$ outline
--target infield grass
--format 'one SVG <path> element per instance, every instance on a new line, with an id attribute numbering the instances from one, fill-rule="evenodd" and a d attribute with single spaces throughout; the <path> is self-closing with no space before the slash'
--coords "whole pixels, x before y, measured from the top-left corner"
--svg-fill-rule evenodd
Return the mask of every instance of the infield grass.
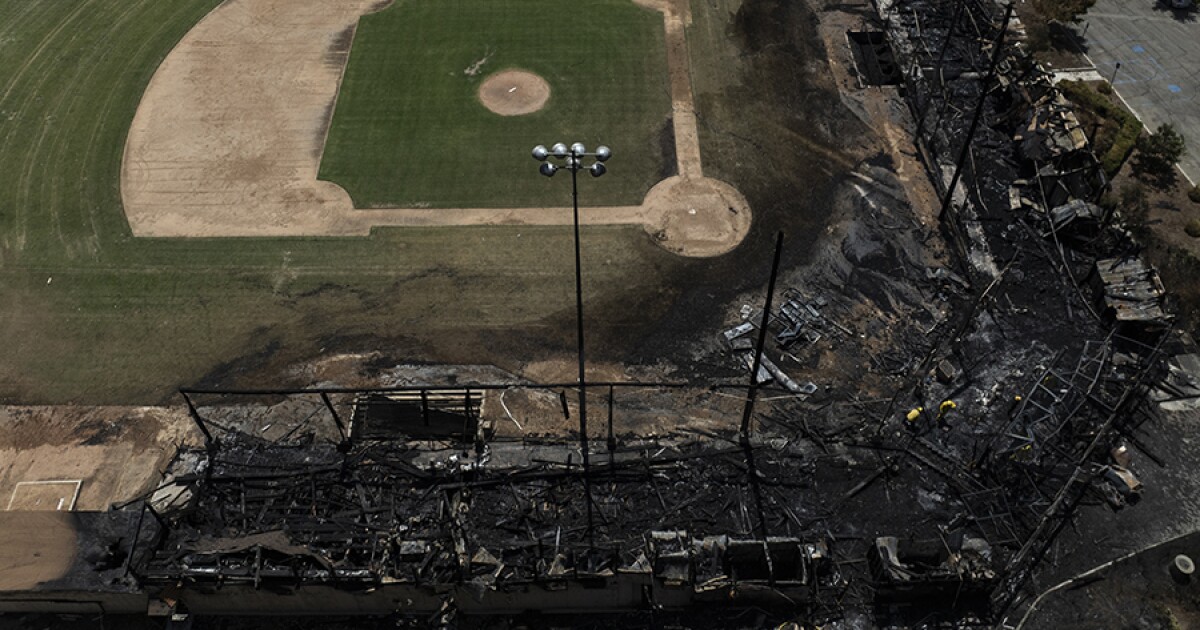
<path id="1" fill-rule="evenodd" d="M 581 141 L 591 147 L 602 141 L 617 154 L 610 164 L 612 183 L 581 199 L 585 205 L 636 205 L 663 174 L 665 161 L 660 138 L 670 116 L 662 15 L 626 0 L 547 1 L 543 0 L 399 0 L 387 9 L 360 19 L 321 163 L 320 176 L 344 186 L 358 207 L 500 207 L 561 206 L 569 204 L 569 192 L 538 177 L 529 150 L 536 144 Z M 515 67 L 539 74 L 551 84 L 551 97 L 544 109 L 526 116 L 504 117 L 487 110 L 476 97 L 479 84 L 492 72 Z"/>
<path id="2" fill-rule="evenodd" d="M 551 322 L 570 321 L 573 289 L 570 227 L 503 227 L 377 230 L 370 238 L 250 239 L 133 239 L 123 213 L 118 182 L 125 137 L 145 85 L 173 45 L 220 0 L 0 0 L 0 340 L 0 403 L 153 403 L 170 399 L 172 389 L 226 367 L 246 368 L 245 356 L 283 363 L 338 350 L 378 351 L 395 358 L 498 362 L 512 368 L 522 356 L 496 356 L 515 344 L 512 331 L 543 331 L 551 346 L 573 347 L 568 327 L 560 335 Z M 663 273 L 678 262 L 654 246 L 640 228 L 588 228 L 583 237 L 586 299 L 597 304 L 613 293 L 633 302 L 657 293 Z M 646 313 L 614 308 L 607 314 L 596 308 L 590 315 L 617 329 L 638 323 Z M 585 182 L 583 194 L 599 197 L 604 185 L 622 175 Z M 521 144 L 522 171 L 535 183 L 549 184 L 536 176 Z M 456 185 L 471 186 L 476 174 L 461 171 Z"/>

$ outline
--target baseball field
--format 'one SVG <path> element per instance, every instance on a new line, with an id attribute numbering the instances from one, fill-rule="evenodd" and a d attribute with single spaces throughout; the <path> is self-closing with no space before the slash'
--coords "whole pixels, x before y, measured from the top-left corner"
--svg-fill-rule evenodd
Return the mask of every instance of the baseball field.
<path id="1" fill-rule="evenodd" d="M 821 230 L 837 188 L 837 137 L 848 138 L 833 89 L 813 62 L 823 51 L 795 45 L 793 33 L 811 28 L 810 10 L 778 0 L 598 0 L 564 3 L 404 0 L 0 0 L 0 383 L 0 403 L 152 404 L 172 400 L 179 385 L 294 385 L 312 383 L 314 367 L 348 354 L 359 357 L 352 380 L 402 362 L 477 363 L 543 376 L 530 366 L 568 364 L 574 349 L 574 283 L 569 180 L 540 177 L 528 152 L 533 144 L 561 141 L 605 142 L 615 150 L 605 178 L 580 178 L 584 294 L 590 361 L 606 374 L 622 375 L 626 364 L 696 366 L 696 344 L 707 343 L 733 304 L 761 283 L 775 229 L 787 229 L 797 262 Z"/>
<path id="2" fill-rule="evenodd" d="M 361 236 L 134 237 L 122 170 L 139 126 L 143 96 L 172 84 L 155 76 L 180 63 L 203 63 L 203 56 L 171 61 L 173 50 L 199 28 L 220 26 L 218 8 L 238 7 L 215 0 L 2 0 L 0 4 L 0 297 L 0 402 L 158 402 L 180 384 L 236 378 L 338 351 L 372 349 L 394 358 L 499 363 L 508 368 L 541 348 L 568 348 L 573 287 L 570 228 L 559 225 L 376 228 Z M 581 19 L 555 11 L 562 3 L 539 3 L 538 20 L 512 19 L 530 2 L 400 2 L 366 18 L 362 50 L 352 33 L 332 33 L 323 62 L 338 75 L 352 51 L 332 125 L 305 117 L 291 133 L 327 132 L 331 149 L 320 162 L 321 174 L 342 185 L 363 205 L 412 203 L 501 205 L 500 197 L 541 204 L 570 201 L 565 182 L 539 178 L 526 151 L 536 142 L 603 139 L 616 149 L 611 175 L 588 185 L 584 192 L 602 203 L 633 203 L 660 177 L 670 156 L 661 139 L 670 111 L 663 65 L 653 60 L 662 45 L 662 17 L 632 4 L 603 0 Z M 684 262 L 656 245 L 641 225 L 588 226 L 582 246 L 587 272 L 585 294 L 609 335 L 640 325 L 662 307 L 662 281 Z M 472 91 L 490 71 L 516 65 L 544 76 L 552 90 L 545 107 L 518 125 L 481 107 Z M 254 178 L 258 164 L 244 160 L 224 163 L 225 188 L 204 194 L 256 193 L 269 177 Z M 269 54 L 270 19 L 296 17 L 268 12 L 250 17 L 237 34 Z M 257 225 L 286 220 L 236 198 L 222 211 Z M 236 126 L 237 120 L 187 111 L 171 127 L 185 137 L 191 120 Z M 185 147 L 199 162 L 231 153 L 225 144 Z M 163 188 L 195 190 L 213 180 L 174 176 Z M 303 93 L 310 75 L 291 71 L 280 54 L 281 73 Z M 612 59 L 613 77 L 588 74 L 591 58 Z M 423 70 L 429 86 L 385 74 Z M 480 149 L 475 132 L 514 145 Z M 133 160 L 136 176 L 159 172 L 153 162 Z M 444 119 L 439 122 L 404 115 L 406 106 Z M 277 2 L 267 8 L 280 13 L 305 3 Z M 306 165 L 273 163 L 261 168 L 298 170 Z M 466 5 L 501 8 L 467 16 Z M 470 38 L 456 45 L 443 40 L 456 32 Z M 396 142 L 407 134 L 419 135 L 420 143 Z M 479 75 L 463 72 L 483 58 Z M 457 121 L 474 133 L 453 134 Z M 433 7 L 459 9 L 441 17 Z"/>

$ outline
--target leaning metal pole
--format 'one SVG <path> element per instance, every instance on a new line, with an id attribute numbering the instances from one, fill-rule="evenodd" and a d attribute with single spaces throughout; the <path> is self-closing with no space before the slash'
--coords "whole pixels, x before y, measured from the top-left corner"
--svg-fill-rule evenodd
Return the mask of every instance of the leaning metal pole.
<path id="1" fill-rule="evenodd" d="M 740 432 L 741 439 L 745 441 L 749 439 L 750 422 L 756 400 L 758 385 L 757 375 L 761 365 L 761 361 L 764 348 L 772 301 L 780 260 L 783 238 L 784 234 L 781 230 L 777 235 L 775 251 L 761 323 L 750 375 L 750 384 L 744 409 Z"/>
<path id="2" fill-rule="evenodd" d="M 987 97 L 995 78 L 997 66 L 1002 54 L 1005 37 L 1014 6 L 1010 3 L 1006 7 L 1004 18 L 1000 31 L 995 42 L 989 70 L 981 85 L 981 93 L 975 111 L 958 157 L 951 181 L 944 195 L 941 208 L 938 217 L 940 221 L 945 221 L 958 182 L 981 118 Z"/>

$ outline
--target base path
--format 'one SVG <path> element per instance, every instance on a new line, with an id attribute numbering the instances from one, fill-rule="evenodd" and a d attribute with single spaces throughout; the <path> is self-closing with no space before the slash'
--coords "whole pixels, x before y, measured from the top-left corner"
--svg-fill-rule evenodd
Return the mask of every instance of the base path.
<path id="1" fill-rule="evenodd" d="M 702 178 L 702 172 L 695 102 L 692 90 L 690 71 L 690 59 L 686 37 L 686 28 L 691 22 L 690 5 L 688 0 L 634 0 L 637 4 L 662 12 L 664 17 L 665 37 L 669 82 L 672 99 L 672 115 L 678 173 L 685 178 Z"/>
<path id="2" fill-rule="evenodd" d="M 123 203 L 135 237 L 366 235 L 374 226 L 551 225 L 570 223 L 570 208 L 478 209 L 355 209 L 348 194 L 338 185 L 316 179 L 322 151 L 358 20 L 361 15 L 387 7 L 388 0 L 226 0 L 192 29 L 167 56 L 152 79 L 140 103 L 126 143 L 121 179 Z M 715 256 L 732 250 L 748 233 L 751 215 L 747 202 L 731 185 L 703 177 L 685 31 L 689 17 L 686 0 L 635 0 L 664 14 L 678 174 L 651 188 L 641 206 L 582 208 L 580 217 L 585 224 L 640 224 L 667 250 L 686 256 Z"/>

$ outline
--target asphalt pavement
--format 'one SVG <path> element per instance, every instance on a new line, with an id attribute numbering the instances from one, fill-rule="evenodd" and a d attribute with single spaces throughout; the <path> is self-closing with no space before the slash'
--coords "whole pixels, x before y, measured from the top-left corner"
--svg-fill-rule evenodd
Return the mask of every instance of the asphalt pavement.
<path id="1" fill-rule="evenodd" d="M 1100 75 L 1113 83 L 1116 92 L 1150 130 L 1169 122 L 1185 137 L 1189 152 L 1180 163 L 1180 168 L 1192 183 L 1200 182 L 1200 93 L 1200 13 L 1194 10 L 1180 11 L 1169 9 L 1164 2 L 1153 0 L 1099 0 L 1087 13 L 1081 28 L 1085 41 L 1086 53 Z"/>

